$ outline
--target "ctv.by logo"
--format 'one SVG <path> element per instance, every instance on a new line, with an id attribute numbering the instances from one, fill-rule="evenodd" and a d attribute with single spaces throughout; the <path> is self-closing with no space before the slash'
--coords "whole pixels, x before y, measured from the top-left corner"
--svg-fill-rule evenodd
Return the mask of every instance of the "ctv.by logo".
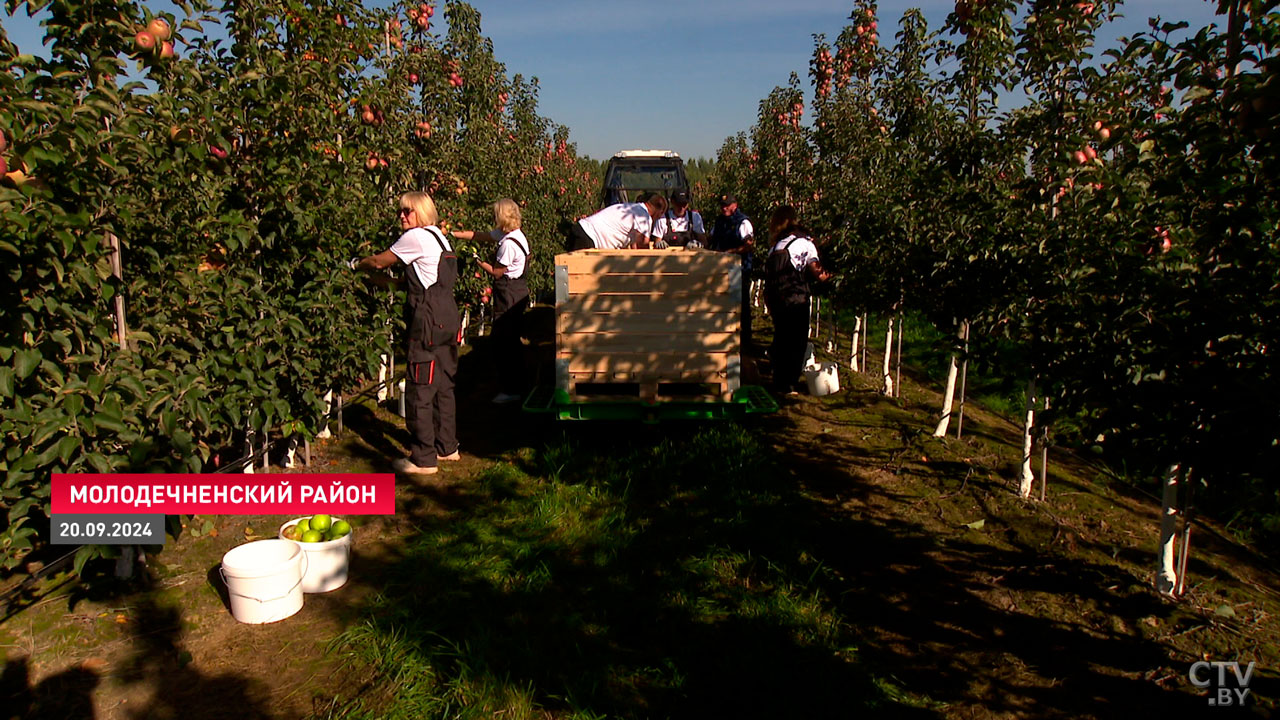
<path id="1" fill-rule="evenodd" d="M 1242 674 L 1240 663 L 1233 661 L 1229 662 L 1217 661 L 1212 662 L 1201 661 L 1191 664 L 1188 674 L 1190 682 L 1198 688 L 1214 688 L 1208 699 L 1208 706 L 1221 707 L 1243 706 L 1250 691 L 1248 687 L 1254 671 L 1256 663 L 1250 661 Z M 1227 671 L 1229 667 L 1238 687 L 1227 687 Z M 1216 684 L 1213 678 L 1212 669 L 1216 669 Z"/>

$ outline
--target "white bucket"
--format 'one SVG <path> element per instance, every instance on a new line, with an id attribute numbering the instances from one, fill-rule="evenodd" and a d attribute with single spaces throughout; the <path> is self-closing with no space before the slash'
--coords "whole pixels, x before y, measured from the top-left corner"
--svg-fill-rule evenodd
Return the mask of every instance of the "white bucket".
<path id="1" fill-rule="evenodd" d="M 804 373 L 810 394 L 816 396 L 823 396 L 836 393 L 840 389 L 837 365 L 831 362 L 824 362 L 818 367 L 811 369 L 806 369 Z"/>
<path id="2" fill-rule="evenodd" d="M 319 593 L 326 592 L 342 587 L 347 582 L 353 531 L 342 537 L 334 540 L 321 542 L 296 542 L 306 555 L 308 566 L 302 581 L 302 590 L 307 593 Z M 279 530 L 281 539 L 285 529 L 298 523 L 305 518 L 296 518 L 282 525 Z M 334 523 L 342 518 L 333 517 Z"/>
<path id="3" fill-rule="evenodd" d="M 224 554 L 220 571 L 228 590 L 232 614 L 237 621 L 250 624 L 264 624 L 282 620 L 298 612 L 303 604 L 302 580 L 306 570 L 307 557 L 295 542 L 284 540 L 260 540 L 241 545 Z"/>

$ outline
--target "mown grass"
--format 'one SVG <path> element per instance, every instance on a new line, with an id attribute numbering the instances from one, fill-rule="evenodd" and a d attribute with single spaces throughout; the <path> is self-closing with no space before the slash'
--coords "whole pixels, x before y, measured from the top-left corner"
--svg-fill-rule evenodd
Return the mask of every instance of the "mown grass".
<path id="1" fill-rule="evenodd" d="M 856 632 L 827 590 L 838 585 L 787 527 L 805 518 L 804 501 L 759 442 L 737 426 L 711 428 L 672 439 L 657 436 L 620 440 L 614 427 L 556 440 L 509 463 L 494 465 L 468 480 L 466 504 L 444 517 L 425 520 L 386 575 L 384 589 L 367 608 L 364 620 L 333 641 L 334 650 L 348 653 L 353 673 L 367 673 L 370 680 L 356 696 L 335 698 L 326 716 L 346 718 L 515 717 L 827 717 L 880 709 L 892 715 L 925 701 L 859 664 Z"/>

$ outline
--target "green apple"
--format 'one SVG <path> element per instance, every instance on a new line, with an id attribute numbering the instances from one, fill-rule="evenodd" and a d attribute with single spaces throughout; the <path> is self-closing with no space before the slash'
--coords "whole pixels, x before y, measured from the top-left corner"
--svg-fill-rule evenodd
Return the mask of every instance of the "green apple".
<path id="1" fill-rule="evenodd" d="M 315 514 L 310 519 L 310 528 L 322 532 L 327 531 L 332 523 L 331 515 L 323 514 Z"/>

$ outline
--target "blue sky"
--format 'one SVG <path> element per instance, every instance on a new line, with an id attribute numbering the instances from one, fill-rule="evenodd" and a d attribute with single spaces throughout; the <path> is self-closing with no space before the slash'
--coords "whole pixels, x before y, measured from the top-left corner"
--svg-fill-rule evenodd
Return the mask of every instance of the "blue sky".
<path id="1" fill-rule="evenodd" d="M 847 0 L 650 0 L 634 3 L 599 0 L 470 0 L 481 13 L 483 33 L 492 38 L 498 59 L 506 64 L 509 72 L 539 77 L 541 114 L 569 127 L 580 152 L 601 160 L 621 149 L 645 147 L 675 150 L 685 157 L 713 156 L 726 137 L 749 128 L 755 119 L 759 101 L 796 71 L 809 89 L 806 74 L 815 32 L 834 40 L 846 23 L 853 4 Z M 1116 23 L 1109 36 L 1132 34 L 1145 28 L 1147 17 L 1158 14 L 1167 20 L 1186 20 L 1195 28 L 1215 22 L 1216 0 L 1129 0 L 1122 10 L 1128 17 Z M 910 7 L 921 8 L 931 27 L 938 28 L 955 4 L 952 0 L 882 0 L 878 7 L 882 42 L 890 42 L 900 17 Z M 27 52 L 39 43 L 38 28 L 25 18 L 2 18 L 5 30 Z"/>

